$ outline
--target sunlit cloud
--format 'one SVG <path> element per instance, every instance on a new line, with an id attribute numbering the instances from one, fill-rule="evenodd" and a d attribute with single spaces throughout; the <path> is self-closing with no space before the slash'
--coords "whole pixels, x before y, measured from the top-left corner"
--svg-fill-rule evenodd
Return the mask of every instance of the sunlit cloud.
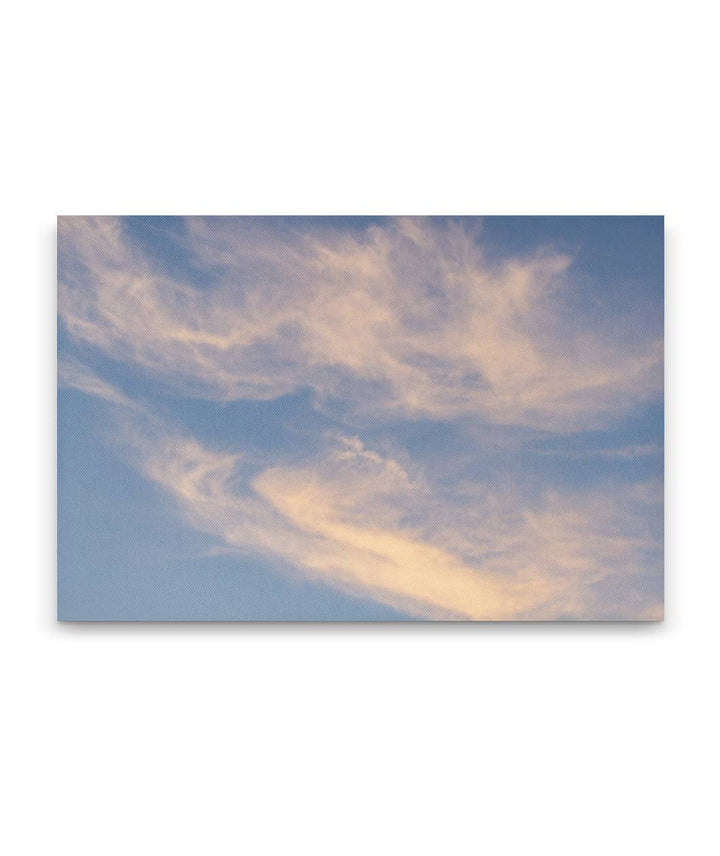
<path id="1" fill-rule="evenodd" d="M 115 439 L 130 462 L 173 500 L 189 526 L 215 537 L 213 551 L 228 550 L 275 559 L 309 579 L 323 582 L 349 594 L 371 598 L 417 617 L 441 619 L 525 620 L 660 617 L 662 606 L 656 590 L 643 588 L 659 547 L 657 535 L 648 528 L 646 507 L 662 500 L 655 485 L 636 485 L 619 495 L 598 491 L 564 496 L 549 492 L 534 499 L 499 485 L 458 484 L 451 497 L 436 488 L 418 466 L 411 472 L 398 460 L 364 446 L 357 437 L 327 435 L 321 454 L 304 465 L 250 466 L 242 454 L 217 452 L 171 427 L 109 386 L 85 384 L 83 391 L 120 406 Z M 637 579 L 639 591 L 628 599 L 626 581 Z M 614 601 L 619 578 L 625 600 Z M 610 596 L 599 590 L 604 583 Z"/>
<path id="2" fill-rule="evenodd" d="M 568 317 L 566 299 L 572 292 L 571 258 L 550 254 L 490 263 L 473 233 L 462 224 L 404 219 L 354 232 L 289 230 L 281 236 L 260 223 L 250 227 L 236 220 L 189 220 L 185 239 L 191 262 L 213 273 L 206 289 L 164 271 L 127 237 L 120 221 L 110 218 L 69 218 L 60 220 L 60 315 L 71 335 L 113 357 L 139 366 L 181 393 L 219 400 L 250 398 L 267 399 L 305 387 L 313 388 L 320 406 L 337 406 L 377 418 L 474 418 L 559 431 L 599 426 L 662 394 L 662 341 L 649 338 L 617 343 L 587 319 Z"/>

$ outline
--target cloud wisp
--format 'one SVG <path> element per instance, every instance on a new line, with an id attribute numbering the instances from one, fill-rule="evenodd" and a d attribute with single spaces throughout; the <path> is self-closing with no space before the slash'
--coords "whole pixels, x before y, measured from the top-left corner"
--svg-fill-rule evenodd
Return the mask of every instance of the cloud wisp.
<path id="1" fill-rule="evenodd" d="M 111 384 L 107 382 L 81 362 L 75 359 L 67 357 L 58 361 L 58 386 L 62 388 L 68 388 L 77 390 L 91 396 L 134 410 L 140 410 L 139 406 Z"/>
<path id="2" fill-rule="evenodd" d="M 597 491 L 564 496 L 550 491 L 534 498 L 498 485 L 460 484 L 448 495 L 417 467 L 366 447 L 357 437 L 327 436 L 320 453 L 304 463 L 250 464 L 242 453 L 217 452 L 169 425 L 107 385 L 83 380 L 93 375 L 88 371 L 63 376 L 73 387 L 117 406 L 114 439 L 134 466 L 173 500 L 189 526 L 215 537 L 217 546 L 278 561 L 308 579 L 322 582 L 351 595 L 368 597 L 418 618 L 461 620 L 517 620 L 658 618 L 662 610 L 660 595 L 649 583 L 648 571 L 659 548 L 657 538 L 647 524 L 647 507 L 661 501 L 655 485 L 645 485 L 610 495 Z"/>
<path id="3" fill-rule="evenodd" d="M 567 309 L 572 283 L 571 258 L 557 254 L 540 254 L 491 264 L 471 230 L 461 222 L 403 219 L 358 230 L 288 228 L 281 232 L 261 222 L 248 223 L 232 219 L 189 219 L 183 239 L 190 266 L 208 272 L 208 284 L 203 288 L 162 268 L 129 237 L 120 220 L 112 218 L 61 218 L 59 226 L 60 258 L 59 304 L 62 321 L 72 337 L 115 359 L 133 364 L 180 394 L 218 400 L 269 399 L 310 386 L 320 407 L 340 408 L 356 419 L 428 418 L 445 419 L 467 418 L 562 432 L 601 426 L 662 395 L 662 341 L 650 337 L 619 343 Z"/>

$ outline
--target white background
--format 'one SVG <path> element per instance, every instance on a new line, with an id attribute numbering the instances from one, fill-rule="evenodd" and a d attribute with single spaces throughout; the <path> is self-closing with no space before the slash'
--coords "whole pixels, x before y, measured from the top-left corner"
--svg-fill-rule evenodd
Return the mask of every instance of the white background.
<path id="1" fill-rule="evenodd" d="M 392 3 L 94 3 L 14 3 L 3 11 L 2 66 L 3 482 L 1 785 L 0 849 L 7 854 L 311 854 L 442 853 L 665 854 L 718 852 L 717 624 L 718 620 L 718 230 L 717 31 L 708 2 Z M 54 623 L 55 312 L 54 217 L 60 213 L 665 213 L 667 232 L 667 619 L 662 625 L 434 626 L 79 626 Z"/>

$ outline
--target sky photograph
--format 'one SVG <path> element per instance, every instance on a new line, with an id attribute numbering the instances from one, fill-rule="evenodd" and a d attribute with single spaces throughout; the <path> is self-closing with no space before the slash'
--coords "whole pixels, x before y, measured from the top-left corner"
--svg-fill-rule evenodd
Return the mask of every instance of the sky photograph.
<path id="1" fill-rule="evenodd" d="M 58 618 L 79 621 L 655 621 L 663 618 L 663 217 L 87 217 L 58 218 Z"/>

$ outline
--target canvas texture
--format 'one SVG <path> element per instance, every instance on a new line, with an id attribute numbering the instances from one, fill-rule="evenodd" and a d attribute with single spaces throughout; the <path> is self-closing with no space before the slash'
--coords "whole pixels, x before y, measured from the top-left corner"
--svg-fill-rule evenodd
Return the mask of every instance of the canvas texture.
<path id="1" fill-rule="evenodd" d="M 663 618 L 663 283 L 664 229 L 662 217 L 61 217 L 58 223 L 58 617 L 66 621 L 651 621 Z"/>

